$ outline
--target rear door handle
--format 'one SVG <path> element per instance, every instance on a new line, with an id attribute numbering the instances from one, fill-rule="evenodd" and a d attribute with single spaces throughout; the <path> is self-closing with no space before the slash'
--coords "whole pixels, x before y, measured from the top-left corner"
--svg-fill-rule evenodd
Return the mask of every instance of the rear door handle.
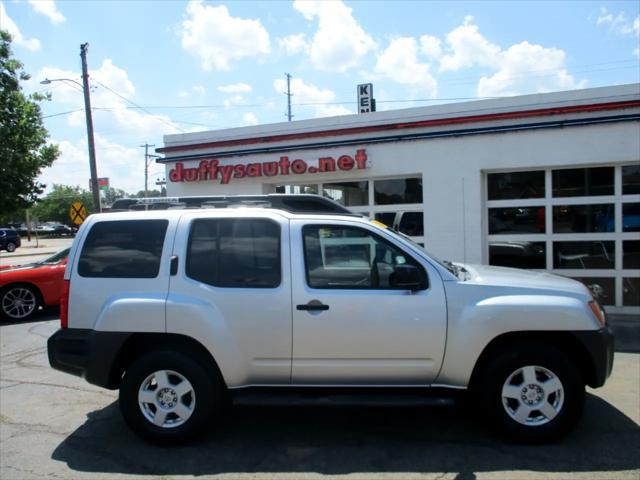
<path id="1" fill-rule="evenodd" d="M 297 310 L 304 311 L 324 311 L 329 310 L 329 305 L 322 304 L 322 303 L 316 300 L 313 300 L 306 304 L 297 305 Z"/>

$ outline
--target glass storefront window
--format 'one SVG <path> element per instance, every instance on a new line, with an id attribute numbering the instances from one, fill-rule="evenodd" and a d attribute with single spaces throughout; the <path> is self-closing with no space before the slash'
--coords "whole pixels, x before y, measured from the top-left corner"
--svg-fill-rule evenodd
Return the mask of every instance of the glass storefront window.
<path id="1" fill-rule="evenodd" d="M 625 240 L 622 247 L 623 251 L 623 269 L 640 269 L 640 240 Z"/>
<path id="2" fill-rule="evenodd" d="M 494 173 L 488 175 L 488 200 L 526 199 L 529 198 L 544 198 L 545 194 L 545 171 L 526 171 L 522 172 Z"/>
<path id="3" fill-rule="evenodd" d="M 489 208 L 489 234 L 520 234 L 545 233 L 545 207 L 541 206 L 535 206 L 533 207 L 525 207 Z"/>
<path id="4" fill-rule="evenodd" d="M 614 167 L 598 167 L 596 168 L 585 168 L 554 170 L 552 172 L 552 187 L 553 197 L 570 197 L 581 196 L 614 195 Z"/>
<path id="5" fill-rule="evenodd" d="M 362 181 L 360 182 L 350 182 L 328 183 L 323 185 L 323 195 L 332 199 L 345 206 L 357 206 L 368 205 L 369 181 Z"/>
<path id="6" fill-rule="evenodd" d="M 402 178 L 404 179 L 374 180 L 374 203 L 378 205 L 403 204 L 412 203 L 422 203 L 423 199 L 422 178 Z"/>
<path id="7" fill-rule="evenodd" d="M 389 227 L 393 227 L 394 225 L 395 220 L 396 212 L 384 212 L 380 213 L 375 213 L 375 220 L 376 220 L 384 224 Z"/>
<path id="8" fill-rule="evenodd" d="M 615 241 L 560 241 L 558 242 L 553 242 L 554 256 L 554 268 L 559 269 L 613 269 L 615 260 Z"/>
<path id="9" fill-rule="evenodd" d="M 318 184 L 311 184 L 309 185 L 294 185 L 288 186 L 288 193 L 295 194 L 318 194 Z"/>
<path id="10" fill-rule="evenodd" d="M 424 236 L 424 216 L 422 211 L 401 212 L 381 212 L 375 214 L 375 220 L 379 221 L 390 227 L 395 229 L 408 236 Z"/>
<path id="11" fill-rule="evenodd" d="M 635 165 L 628 165 L 622 167 L 622 192 L 624 195 L 631 194 L 640 194 L 640 163 Z"/>
<path id="12" fill-rule="evenodd" d="M 598 204 L 596 205 L 562 205 L 553 207 L 553 233 L 578 233 L 601 232 L 615 232 L 614 213 L 614 204 Z"/>
<path id="13" fill-rule="evenodd" d="M 615 278 L 585 277 L 574 277 L 574 280 L 577 280 L 586 285 L 592 292 L 597 293 L 599 302 L 603 305 L 615 305 Z"/>
<path id="14" fill-rule="evenodd" d="M 640 232 L 640 203 L 623 203 L 622 208 L 622 214 L 623 232 Z"/>
<path id="15" fill-rule="evenodd" d="M 623 305 L 628 306 L 640 306 L 640 278 L 636 277 L 623 277 Z"/>
<path id="16" fill-rule="evenodd" d="M 512 241 L 506 242 L 496 242 L 492 241 L 489 245 L 489 265 L 530 269 L 544 269 L 546 266 L 546 246 L 545 242 Z"/>

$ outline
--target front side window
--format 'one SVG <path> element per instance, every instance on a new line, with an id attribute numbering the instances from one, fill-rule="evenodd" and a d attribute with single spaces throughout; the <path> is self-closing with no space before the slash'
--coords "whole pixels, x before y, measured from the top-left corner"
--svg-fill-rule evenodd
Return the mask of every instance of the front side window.
<path id="1" fill-rule="evenodd" d="M 189 239 L 186 267 L 186 273 L 188 277 L 213 286 L 229 288 L 274 288 L 279 286 L 281 281 L 280 236 L 280 227 L 276 222 L 265 219 L 198 219 L 193 222 Z"/>
<path id="2" fill-rule="evenodd" d="M 158 275 L 165 236 L 168 224 L 168 220 L 133 220 L 129 221 L 107 221 L 99 222 L 93 225 L 83 246 L 78 265 L 78 273 L 84 277 L 109 278 L 154 278 Z"/>
<path id="3" fill-rule="evenodd" d="M 397 266 L 409 264 L 417 268 L 426 286 L 426 272 L 415 260 L 399 249 L 370 232 L 361 228 L 337 226 L 308 225 L 303 228 L 303 235 L 306 273 L 308 285 L 312 288 L 329 289 L 395 289 L 393 277 Z"/>

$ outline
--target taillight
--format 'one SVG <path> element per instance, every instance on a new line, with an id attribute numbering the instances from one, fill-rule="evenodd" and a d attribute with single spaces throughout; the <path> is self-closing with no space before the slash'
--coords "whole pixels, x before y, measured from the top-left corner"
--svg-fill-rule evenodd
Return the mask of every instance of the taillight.
<path id="1" fill-rule="evenodd" d="M 60 301 L 60 324 L 63 329 L 68 328 L 68 304 L 69 300 L 70 280 L 64 280 L 63 282 Z"/>
<path id="2" fill-rule="evenodd" d="M 601 326 L 603 328 L 606 324 L 606 318 L 604 312 L 597 301 L 593 300 L 588 302 L 590 308 L 594 315 L 597 319 Z"/>

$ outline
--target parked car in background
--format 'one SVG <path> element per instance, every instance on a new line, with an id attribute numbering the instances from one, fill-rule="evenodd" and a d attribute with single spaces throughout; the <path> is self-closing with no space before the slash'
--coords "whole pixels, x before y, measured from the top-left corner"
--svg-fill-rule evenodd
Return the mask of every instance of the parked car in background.
<path id="1" fill-rule="evenodd" d="M 59 306 L 64 273 L 70 248 L 66 248 L 43 260 L 36 263 L 19 266 L 0 266 L 0 318 L 7 320 L 18 320 L 29 319 L 40 307 Z"/>
<path id="2" fill-rule="evenodd" d="M 0 250 L 5 250 L 9 252 L 13 252 L 17 248 L 21 246 L 21 240 L 20 236 L 14 229 L 8 228 L 0 228 Z"/>

